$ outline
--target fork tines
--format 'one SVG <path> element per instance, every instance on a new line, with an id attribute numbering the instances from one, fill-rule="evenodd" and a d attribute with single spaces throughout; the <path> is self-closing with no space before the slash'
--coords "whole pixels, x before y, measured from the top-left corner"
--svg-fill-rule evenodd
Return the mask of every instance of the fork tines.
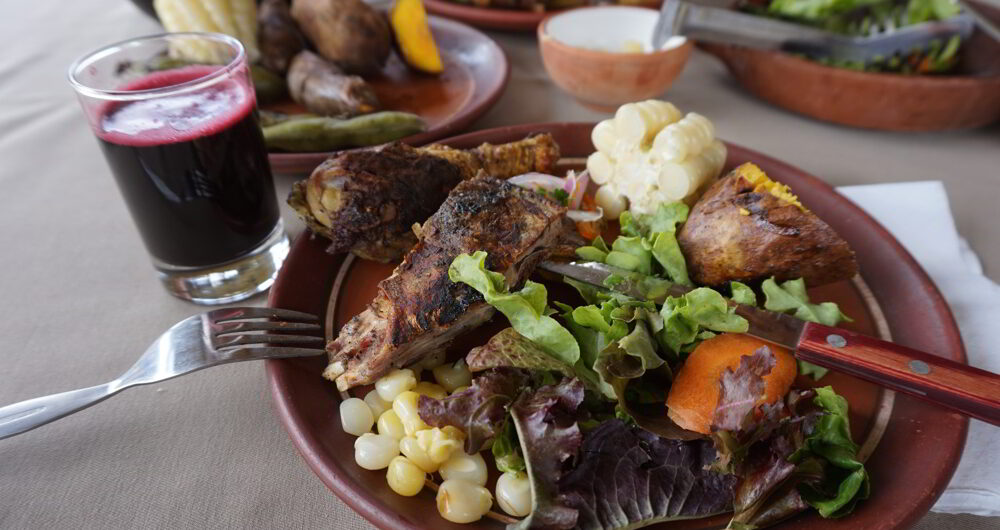
<path id="1" fill-rule="evenodd" d="M 233 348 L 264 348 L 280 346 L 289 346 L 284 348 L 273 348 L 289 355 L 299 355 L 309 352 L 321 352 L 325 342 L 318 317 L 307 313 L 277 308 L 231 308 L 212 311 L 207 314 L 206 324 L 209 329 L 210 340 L 213 347 L 218 350 Z"/>

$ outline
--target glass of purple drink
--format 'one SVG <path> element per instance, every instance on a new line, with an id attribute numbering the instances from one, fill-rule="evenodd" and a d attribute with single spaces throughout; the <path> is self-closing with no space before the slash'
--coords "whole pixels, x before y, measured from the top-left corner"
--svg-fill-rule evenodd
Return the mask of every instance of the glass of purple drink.
<path id="1" fill-rule="evenodd" d="M 269 288 L 289 248 L 280 217 L 264 141 L 258 123 L 254 92 L 244 48 L 237 39 L 221 34 L 177 33 L 144 37 L 107 46 L 80 59 L 70 67 L 69 77 L 161 280 L 171 294 L 197 303 L 214 304 L 240 300 Z"/>

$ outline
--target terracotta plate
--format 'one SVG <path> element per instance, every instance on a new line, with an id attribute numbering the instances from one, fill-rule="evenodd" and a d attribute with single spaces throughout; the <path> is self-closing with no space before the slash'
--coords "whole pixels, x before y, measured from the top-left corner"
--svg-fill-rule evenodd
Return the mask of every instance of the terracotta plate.
<path id="1" fill-rule="evenodd" d="M 824 287 L 813 292 L 815 299 L 836 301 L 855 321 L 849 327 L 962 362 L 966 361 L 960 337 L 949 308 L 927 275 L 894 238 L 868 215 L 816 177 L 764 155 L 730 144 L 727 167 L 751 160 L 776 179 L 790 185 L 808 207 L 833 226 L 857 251 L 863 279 Z M 787 529 L 863 528 L 870 529 L 906 528 L 924 514 L 947 485 L 964 445 L 968 421 L 963 417 L 840 374 L 830 374 L 821 383 L 832 385 L 849 399 L 855 439 L 862 442 L 864 454 L 872 451 L 868 464 L 873 483 L 873 496 L 844 521 L 824 520 L 813 514 L 799 516 L 781 525 Z M 436 515 L 432 492 L 426 490 L 411 499 L 397 496 L 386 487 L 384 472 L 364 471 L 353 460 L 353 437 L 342 432 L 337 414 L 338 394 L 333 384 L 321 378 L 324 359 L 267 361 L 268 380 L 280 419 L 309 466 L 334 493 L 378 527 L 396 529 L 471 527 L 448 524 Z M 392 266 L 325 254 L 323 240 L 305 234 L 297 240 L 270 294 L 270 304 L 276 306 L 326 315 L 328 336 L 367 304 L 375 292 L 377 282 L 391 272 Z M 593 124 L 567 123 L 514 126 L 473 133 L 445 141 L 456 148 L 515 140 L 533 132 L 548 131 L 554 134 L 570 164 L 591 152 L 590 131 Z M 484 342 L 496 329 L 487 327 L 463 337 L 451 353 L 460 354 L 472 344 Z M 674 523 L 661 528 L 709 528 L 725 524 L 725 517 Z M 472 528 L 499 528 L 501 523 L 484 518 Z"/>
<path id="2" fill-rule="evenodd" d="M 430 26 L 445 65 L 445 71 L 437 76 L 421 74 L 407 67 L 395 52 L 391 55 L 380 77 L 369 79 L 385 109 L 407 111 L 423 116 L 429 128 L 424 132 L 404 138 L 409 144 L 420 145 L 447 136 L 456 134 L 489 109 L 503 92 L 509 73 L 509 65 L 505 55 L 496 42 L 479 31 L 461 23 L 436 17 L 429 17 Z M 309 173 L 332 153 L 325 152 L 315 153 L 270 153 L 269 158 L 273 172 L 285 174 Z M 290 102 L 265 106 L 270 109 L 301 113 L 302 108 Z"/>
<path id="3" fill-rule="evenodd" d="M 971 38 L 962 45 L 959 65 L 955 74 L 918 76 L 863 72 L 831 67 L 787 54 L 728 45 L 702 44 L 703 48 L 723 61 L 731 73 L 743 87 L 758 97 L 775 105 L 816 119 L 855 127 L 896 131 L 934 131 L 980 127 L 1000 120 L 1000 44 L 977 29 Z M 995 21 L 1000 22 L 1000 8 L 979 4 L 979 9 Z"/>
<path id="4" fill-rule="evenodd" d="M 424 0 L 424 4 L 428 12 L 438 15 L 461 21 L 480 28 L 498 30 L 528 32 L 534 31 L 539 24 L 546 16 L 563 10 L 538 11 L 505 9 L 486 7 L 481 7 L 461 3 L 451 0 Z M 661 0 L 641 0 L 627 5 L 644 5 L 648 7 L 657 7 L 661 4 Z"/>

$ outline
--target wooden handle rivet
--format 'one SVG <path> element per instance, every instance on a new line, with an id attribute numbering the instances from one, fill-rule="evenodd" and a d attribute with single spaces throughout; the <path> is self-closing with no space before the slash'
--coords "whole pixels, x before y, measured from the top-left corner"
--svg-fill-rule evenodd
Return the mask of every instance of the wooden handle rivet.
<path id="1" fill-rule="evenodd" d="M 911 371 L 917 374 L 922 375 L 928 375 L 931 371 L 931 367 L 925 362 L 918 360 L 911 360 L 908 364 Z"/>
<path id="2" fill-rule="evenodd" d="M 847 340 L 843 336 L 836 334 L 831 334 L 826 337 L 826 342 L 831 346 L 839 348 L 847 345 Z"/>

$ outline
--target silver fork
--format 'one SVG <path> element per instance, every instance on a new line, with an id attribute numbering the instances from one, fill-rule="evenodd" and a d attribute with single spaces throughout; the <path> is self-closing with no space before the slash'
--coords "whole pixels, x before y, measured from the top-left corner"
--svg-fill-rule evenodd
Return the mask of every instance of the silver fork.
<path id="1" fill-rule="evenodd" d="M 239 361 L 310 356 L 324 354 L 322 328 L 317 317 L 308 313 L 272 308 L 244 308 L 214 310 L 182 320 L 169 329 L 150 345 L 134 365 L 120 377 L 106 384 L 31 399 L 0 408 L 0 439 L 20 434 L 93 405 L 129 387 L 159 382 L 205 368 Z"/>

